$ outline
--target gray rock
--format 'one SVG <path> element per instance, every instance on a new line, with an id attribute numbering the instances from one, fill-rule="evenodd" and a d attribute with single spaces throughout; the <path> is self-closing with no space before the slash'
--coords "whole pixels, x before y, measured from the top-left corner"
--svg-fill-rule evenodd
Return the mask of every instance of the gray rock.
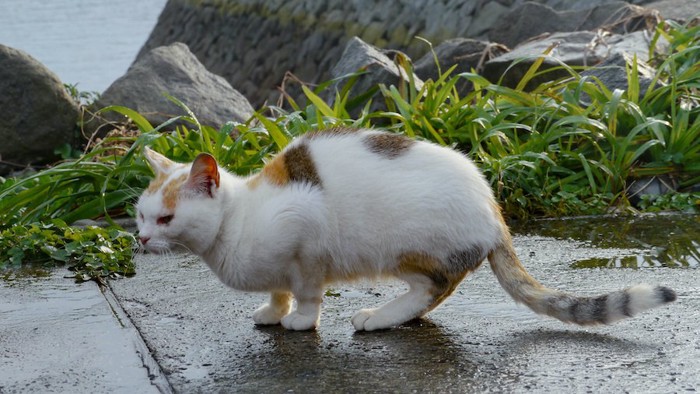
<path id="1" fill-rule="evenodd" d="M 662 18 L 666 20 L 674 20 L 682 23 L 689 22 L 692 18 L 695 22 L 700 20 L 700 3 L 696 0 L 659 0 L 645 5 L 646 8 L 657 10 Z"/>
<path id="2" fill-rule="evenodd" d="M 186 115 L 185 111 L 166 98 L 165 93 L 178 99 L 188 106 L 202 124 L 218 128 L 229 121 L 245 122 L 255 112 L 248 101 L 223 78 L 208 71 L 190 51 L 186 45 L 181 43 L 175 43 L 168 46 L 155 48 L 132 65 L 126 74 L 113 83 L 102 95 L 96 104 L 99 108 L 110 105 L 120 105 L 136 110 L 155 126 L 175 116 Z M 104 114 L 108 119 L 116 115 Z"/>
<path id="3" fill-rule="evenodd" d="M 70 96 L 57 76 L 34 58 L 22 51 L 5 46 L 0 45 L 0 161 L 0 174 L 6 174 L 15 169 L 35 163 L 43 163 L 56 159 L 54 149 L 67 143 L 74 144 L 77 139 L 76 124 L 79 118 L 78 105 Z"/>
<path id="4" fill-rule="evenodd" d="M 559 66 L 561 62 L 571 66 L 593 66 L 617 54 L 637 55 L 640 60 L 646 62 L 648 58 L 649 41 L 643 32 L 635 32 L 627 35 L 607 34 L 598 34 L 586 31 L 580 32 L 557 33 L 545 36 L 535 41 L 528 42 L 517 47 L 512 51 L 487 62 L 484 71 L 484 76 L 496 84 L 502 77 L 502 85 L 513 87 L 518 84 L 534 61 L 552 45 L 556 46 L 542 64 L 540 70 L 544 70 Z M 569 75 L 565 70 L 553 70 L 531 80 L 526 87 L 531 88 L 542 82 L 554 80 Z M 519 63 L 512 65 L 515 60 Z M 661 47 L 656 49 L 663 51 Z"/>
<path id="5" fill-rule="evenodd" d="M 431 79 L 435 82 L 439 77 L 438 63 L 441 72 L 445 72 L 450 68 L 455 65 L 457 66 L 452 75 L 452 76 L 465 72 L 470 72 L 473 68 L 477 73 L 481 73 L 486 62 L 507 52 L 507 49 L 501 45 L 487 42 L 463 38 L 455 38 L 444 42 L 434 48 L 434 54 L 430 52 L 415 62 L 414 71 L 423 81 Z M 463 83 L 458 83 L 457 89 L 461 93 L 465 93 L 471 90 L 468 83 L 465 79 Z M 438 64 L 434 61 L 436 56 Z"/>
<path id="6" fill-rule="evenodd" d="M 542 3 L 554 9 L 559 10 L 578 10 L 589 9 L 593 7 L 606 4 L 610 2 L 609 0 L 548 0 L 542 1 L 540 0 L 539 3 Z M 639 5 L 649 1 L 647 0 L 632 0 L 626 2 Z"/>
<path id="7" fill-rule="evenodd" d="M 631 66 L 634 64 L 633 57 L 625 53 L 617 53 L 598 65 L 580 73 L 583 78 L 587 76 L 597 78 L 605 86 L 610 90 L 619 89 L 627 91 L 628 89 L 627 65 Z M 637 59 L 637 64 L 639 87 L 639 97 L 643 97 L 651 85 L 655 73 L 654 69 L 642 60 Z"/>
<path id="8" fill-rule="evenodd" d="M 409 81 L 409 77 L 403 69 L 398 66 L 386 55 L 375 47 L 366 43 L 355 36 L 347 44 L 340 59 L 331 72 L 333 78 L 338 78 L 352 74 L 361 70 L 366 72 L 359 77 L 350 92 L 350 97 L 363 94 L 371 89 L 376 88 L 378 84 L 395 85 L 405 81 Z M 342 80 L 331 86 L 329 100 L 334 101 L 335 91 L 341 91 L 347 80 Z M 377 110 L 381 104 L 378 99 L 381 95 L 378 91 L 373 97 L 373 110 Z M 418 77 L 414 75 L 415 82 L 418 89 L 422 87 L 423 83 Z"/>
<path id="9" fill-rule="evenodd" d="M 510 11 L 509 8 L 495 1 L 488 1 L 484 3 L 483 7 L 475 12 L 474 18 L 467 31 L 468 36 L 474 38 L 478 38 L 487 34 L 494 24 Z"/>
<path id="10" fill-rule="evenodd" d="M 545 5 L 533 2 L 527 2 L 509 12 L 502 18 L 495 21 L 489 33 L 489 40 L 512 47 L 531 38 L 547 33 L 593 30 L 604 28 L 609 31 L 622 33 L 639 30 L 646 27 L 645 17 L 650 13 L 641 7 L 634 6 L 622 1 L 614 1 L 598 5 L 587 9 L 558 11 Z"/>
<path id="11" fill-rule="evenodd" d="M 434 61 L 436 56 L 442 72 L 457 64 L 456 73 L 472 71 L 471 69 L 481 72 L 486 61 L 508 52 L 502 45 L 482 41 L 464 38 L 456 38 L 445 41 L 434 48 L 434 55 L 431 51 L 415 62 L 414 71 L 418 76 L 424 80 L 431 79 L 435 80 L 439 77 L 438 66 Z"/>
<path id="12" fill-rule="evenodd" d="M 627 197 L 633 205 L 638 206 L 641 201 L 643 196 L 650 196 L 654 199 L 660 196 L 674 192 L 678 189 L 678 182 L 672 175 L 661 175 L 659 176 L 645 177 L 633 180 L 629 185 L 626 191 Z"/>
<path id="13" fill-rule="evenodd" d="M 352 37 L 357 36 L 369 44 L 382 48 L 400 50 L 413 59 L 418 59 L 428 52 L 429 47 L 415 37 L 422 37 L 437 46 L 446 39 L 461 37 L 497 42 L 487 36 L 492 27 L 509 12 L 523 4 L 525 0 L 406 0 L 398 1 L 376 0 L 273 0 L 168 0 L 156 26 L 138 56 L 143 56 L 151 49 L 174 42 L 185 42 L 208 70 L 222 76 L 241 92 L 257 107 L 265 102 L 276 102 L 280 95 L 280 85 L 285 84 L 285 92 L 295 99 L 300 99 L 299 91 L 283 81 L 291 74 L 299 80 L 311 85 L 325 82 L 331 79 L 331 70 L 341 56 L 343 48 Z M 629 24 L 640 19 L 626 18 L 626 13 L 615 14 L 608 0 L 535 0 L 560 11 L 584 9 L 595 16 L 594 20 L 608 24 L 607 19 L 620 20 L 622 25 L 610 27 L 630 31 L 638 28 Z M 567 31 L 587 29 L 577 20 L 556 17 L 556 21 L 566 23 Z M 541 24 L 546 25 L 551 22 L 544 17 L 531 22 L 536 29 Z M 507 31 L 511 29 L 511 24 L 500 24 L 500 30 Z M 650 0 L 628 0 L 628 3 L 641 4 Z M 592 29 L 600 24 L 591 23 Z M 546 31 L 555 32 L 549 26 Z"/>

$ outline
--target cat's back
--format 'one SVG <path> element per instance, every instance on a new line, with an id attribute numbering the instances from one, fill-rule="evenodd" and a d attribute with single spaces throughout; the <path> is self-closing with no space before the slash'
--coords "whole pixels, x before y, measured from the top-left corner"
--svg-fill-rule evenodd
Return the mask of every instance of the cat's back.
<path id="1" fill-rule="evenodd" d="M 432 196 L 451 192 L 460 194 L 460 199 L 471 198 L 487 202 L 492 200 L 490 188 L 480 172 L 472 162 L 463 155 L 451 149 L 427 142 L 415 140 L 399 134 L 366 129 L 352 129 L 338 128 L 308 134 L 294 142 L 284 153 L 288 160 L 293 162 L 299 155 L 295 151 L 304 150 L 308 156 L 303 159 L 309 162 L 298 167 L 313 168 L 314 182 L 332 194 L 375 196 L 373 197 L 390 196 L 395 197 L 397 192 L 408 198 L 406 192 L 415 197 L 421 195 Z"/>
<path id="2" fill-rule="evenodd" d="M 254 223 L 266 223 L 259 228 L 264 233 L 275 227 L 282 233 L 308 238 L 309 244 L 321 248 L 315 254 L 331 254 L 338 263 L 351 265 L 363 261 L 381 262 L 388 256 L 395 256 L 407 249 L 424 251 L 440 257 L 446 251 L 475 246 L 488 250 L 497 240 L 501 230 L 500 215 L 489 185 L 472 162 L 457 151 L 427 142 L 416 141 L 401 135 L 373 130 L 357 130 L 340 128 L 307 134 L 293 141 L 267 164 L 262 172 L 247 180 L 251 204 L 263 207 Z M 281 220 L 289 225 L 280 226 Z"/>
<path id="3" fill-rule="evenodd" d="M 474 164 L 459 152 L 427 142 L 414 140 L 399 134 L 370 130 L 337 129 L 308 135 L 294 143 L 305 148 L 317 175 L 320 188 L 336 226 L 343 228 L 342 237 L 350 238 L 350 243 L 368 245 L 376 243 L 396 245 L 398 249 L 406 246 L 397 241 L 411 239 L 412 246 L 421 250 L 442 249 L 448 250 L 456 244 L 468 240 L 472 243 L 486 246 L 495 240 L 500 229 L 498 209 L 489 185 Z"/>

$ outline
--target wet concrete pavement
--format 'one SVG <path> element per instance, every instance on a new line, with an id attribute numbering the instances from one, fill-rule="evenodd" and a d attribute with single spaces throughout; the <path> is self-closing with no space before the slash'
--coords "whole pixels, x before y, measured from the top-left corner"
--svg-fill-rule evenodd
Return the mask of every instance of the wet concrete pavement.
<path id="1" fill-rule="evenodd" d="M 59 270 L 46 278 L 31 278 L 17 279 L 11 282 L 0 282 L 0 393 L 29 392 L 35 393 L 54 392 L 121 392 L 158 393 L 144 364 L 150 357 L 138 334 L 127 320 L 120 320 L 100 288 L 93 282 L 78 285 L 72 280 L 64 277 L 67 271 Z"/>
<path id="2" fill-rule="evenodd" d="M 79 316 L 93 313 L 75 313 L 76 327 L 58 329 L 51 319 L 35 323 L 43 335 L 22 345 L 7 344 L 28 326 L 5 323 L 9 308 L 2 305 L 2 355 L 11 368 L 0 368 L 0 392 L 35 391 L 43 386 L 26 386 L 31 379 L 41 375 L 41 349 L 71 330 L 82 339 L 71 341 L 96 358 L 78 365 L 79 369 L 101 373 L 59 376 L 70 368 L 71 359 L 42 369 L 52 371 L 43 382 L 88 382 L 74 391 L 147 392 L 156 390 L 182 392 L 522 392 L 682 392 L 700 389 L 700 279 L 695 268 L 570 269 L 574 261 L 634 254 L 631 250 L 598 249 L 582 243 L 535 236 L 516 236 L 516 250 L 531 274 L 548 286 L 589 296 L 639 283 L 666 284 L 678 291 L 678 302 L 607 327 L 580 328 L 537 315 L 514 303 L 500 287 L 487 265 L 468 278 L 444 304 L 423 319 L 393 330 L 355 334 L 349 319 L 357 309 L 384 303 L 404 290 L 401 282 L 367 282 L 335 285 L 325 298 L 320 328 L 314 332 L 288 332 L 279 327 L 254 327 L 251 316 L 255 308 L 266 301 L 267 295 L 236 292 L 223 286 L 197 257 L 178 254 L 168 256 L 140 255 L 136 261 L 138 275 L 133 278 L 110 282 L 107 300 L 113 294 L 115 302 L 96 302 L 87 310 L 112 321 L 113 329 L 79 324 Z M 16 303 L 19 298 L 10 298 L 12 308 L 45 308 L 44 304 Z M 121 374 L 108 363 L 120 359 L 129 373 Z M 149 370 L 140 366 L 151 357 L 158 363 Z M 142 340 L 150 351 L 140 355 L 137 343 Z M 4 299 L 9 286 L 0 284 L 0 297 Z M 41 391 L 65 391 L 60 384 Z M 109 356 L 110 349 L 117 348 L 122 356 Z M 62 286 L 77 286 L 65 278 Z"/>

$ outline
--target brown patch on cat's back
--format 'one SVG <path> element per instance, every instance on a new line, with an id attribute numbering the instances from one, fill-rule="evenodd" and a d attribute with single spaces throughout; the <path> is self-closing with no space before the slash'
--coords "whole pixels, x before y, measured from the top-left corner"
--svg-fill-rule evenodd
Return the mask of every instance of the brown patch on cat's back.
<path id="1" fill-rule="evenodd" d="M 163 187 L 162 197 L 163 199 L 163 205 L 166 209 L 170 210 L 174 210 L 177 204 L 179 197 L 179 192 L 182 185 L 187 181 L 188 176 L 187 174 L 183 174 L 178 177 L 166 183 Z"/>
<path id="2" fill-rule="evenodd" d="M 283 151 L 264 167 L 261 173 L 262 178 L 274 185 L 279 186 L 284 186 L 291 182 L 306 182 L 319 187 L 322 183 L 317 171 L 316 167 L 308 147 L 305 143 L 300 143 Z M 248 183 L 249 187 L 256 188 L 260 181 L 254 177 Z"/>
<path id="3" fill-rule="evenodd" d="M 307 182 L 317 186 L 321 186 L 321 180 L 317 172 L 316 167 L 308 147 L 306 144 L 299 144 L 285 151 L 285 165 L 289 175 L 289 179 L 294 182 Z"/>
<path id="4" fill-rule="evenodd" d="M 385 133 L 369 134 L 364 138 L 364 142 L 367 148 L 372 152 L 393 160 L 406 152 L 417 142 L 407 137 L 399 134 Z"/>

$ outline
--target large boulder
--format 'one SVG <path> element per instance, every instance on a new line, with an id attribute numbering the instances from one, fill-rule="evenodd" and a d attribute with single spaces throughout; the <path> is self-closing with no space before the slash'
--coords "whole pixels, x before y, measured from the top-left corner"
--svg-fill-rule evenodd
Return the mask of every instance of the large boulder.
<path id="1" fill-rule="evenodd" d="M 481 38 L 487 35 L 497 21 L 503 18 L 510 10 L 509 6 L 504 5 L 497 1 L 482 1 L 482 5 L 472 20 L 467 33 L 468 37 L 475 38 Z"/>
<path id="2" fill-rule="evenodd" d="M 651 14 L 649 10 L 620 1 L 612 1 L 584 9 L 558 11 L 543 4 L 532 2 L 527 2 L 516 8 L 494 23 L 489 33 L 489 40 L 513 47 L 533 37 L 537 37 L 544 33 L 549 33 L 579 31 L 592 31 L 602 27 L 610 32 L 623 33 L 647 28 L 646 18 Z"/>
<path id="3" fill-rule="evenodd" d="M 446 72 L 450 67 L 457 66 L 451 76 L 465 72 L 470 72 L 473 68 L 477 73 L 481 73 L 486 62 L 507 52 L 506 48 L 499 44 L 464 38 L 456 38 L 445 41 L 433 49 L 434 53 L 430 52 L 415 62 L 414 67 L 415 74 L 425 81 L 429 79 L 436 80 L 440 77 L 440 72 Z M 459 82 L 456 86 L 459 92 L 463 94 L 468 92 L 471 88 L 467 80 Z"/>
<path id="4" fill-rule="evenodd" d="M 582 78 L 588 76 L 597 78 L 607 89 L 611 90 L 618 89 L 627 91 L 629 87 L 628 83 L 627 68 L 633 66 L 634 62 L 634 58 L 628 54 L 624 53 L 617 53 L 596 66 L 582 72 L 581 73 Z M 643 97 L 651 85 L 654 79 L 655 70 L 641 59 L 637 59 L 636 63 L 638 75 L 639 91 L 639 96 Z"/>
<path id="5" fill-rule="evenodd" d="M 522 6 L 525 0 L 428 0 L 353 0 L 168 0 L 156 26 L 138 56 L 143 56 L 151 49 L 174 42 L 184 42 L 209 70 L 225 78 L 257 106 L 267 102 L 276 102 L 280 96 L 280 86 L 291 98 L 300 99 L 298 92 L 287 90 L 287 81 L 298 80 L 311 84 L 324 83 L 331 78 L 330 71 L 341 55 L 344 47 L 355 36 L 376 47 L 400 51 L 417 60 L 430 49 L 420 37 L 437 46 L 445 40 L 460 37 L 503 43 L 507 40 L 509 46 L 545 32 L 585 30 L 601 27 L 620 33 L 638 29 L 647 22 L 646 16 L 653 20 L 651 13 L 638 16 L 642 9 L 607 0 L 534 0 L 542 5 L 527 6 L 532 13 L 525 15 Z M 659 0 L 663 2 L 684 2 L 691 7 L 699 0 Z M 630 4 L 644 5 L 652 0 L 626 0 Z"/>
<path id="6" fill-rule="evenodd" d="M 696 23 L 700 22 L 700 3 L 696 0 L 660 0 L 645 4 L 645 8 L 656 10 L 664 20 L 674 20 L 680 23 L 690 22 L 692 20 Z"/>
<path id="7" fill-rule="evenodd" d="M 0 161 L 0 174 L 6 174 L 13 170 L 35 163 L 43 163 L 56 159 L 55 149 L 67 143 L 72 144 L 76 142 L 76 126 L 79 116 L 78 105 L 67 92 L 64 85 L 54 73 L 23 51 L 0 45 Z"/>
<path id="8" fill-rule="evenodd" d="M 95 105 L 100 108 L 110 105 L 124 106 L 136 110 L 155 126 L 175 116 L 186 115 L 185 111 L 167 98 L 166 93 L 176 98 L 186 105 L 195 115 L 200 123 L 218 128 L 229 121 L 244 122 L 252 116 L 254 110 L 246 98 L 236 90 L 223 78 L 208 71 L 190 51 L 186 45 L 181 43 L 175 43 L 168 46 L 159 47 L 152 50 L 132 65 L 125 74 L 113 83 L 102 95 Z M 116 115 L 105 113 L 106 119 L 115 120 Z"/>
<path id="9" fill-rule="evenodd" d="M 355 36 L 347 44 L 340 59 L 331 72 L 333 79 L 351 75 L 359 71 L 363 73 L 357 80 L 350 90 L 350 97 L 360 95 L 376 88 L 379 83 L 388 86 L 408 82 L 411 78 L 406 71 L 380 50 Z M 329 100 L 334 101 L 335 92 L 340 91 L 349 80 L 343 78 L 331 86 Z M 382 108 L 381 96 L 378 91 L 372 96 L 373 102 L 372 111 Z M 418 89 L 422 88 L 423 83 L 416 75 L 412 76 Z"/>
<path id="10" fill-rule="evenodd" d="M 550 47 L 555 47 L 540 67 L 540 71 L 557 67 L 564 63 L 570 66 L 594 66 L 617 54 L 632 56 L 636 55 L 638 59 L 644 62 L 648 61 L 650 38 L 645 32 L 640 31 L 624 35 L 612 34 L 600 34 L 593 32 L 584 31 L 580 32 L 557 33 L 545 36 L 537 40 L 525 43 L 517 47 L 512 51 L 487 62 L 484 71 L 484 76 L 494 83 L 501 81 L 502 86 L 516 87 L 532 64 Z M 532 79 L 526 87 L 531 88 L 543 82 L 550 81 L 569 75 L 567 71 L 558 68 Z M 657 42 L 657 51 L 665 51 L 664 43 Z"/>

